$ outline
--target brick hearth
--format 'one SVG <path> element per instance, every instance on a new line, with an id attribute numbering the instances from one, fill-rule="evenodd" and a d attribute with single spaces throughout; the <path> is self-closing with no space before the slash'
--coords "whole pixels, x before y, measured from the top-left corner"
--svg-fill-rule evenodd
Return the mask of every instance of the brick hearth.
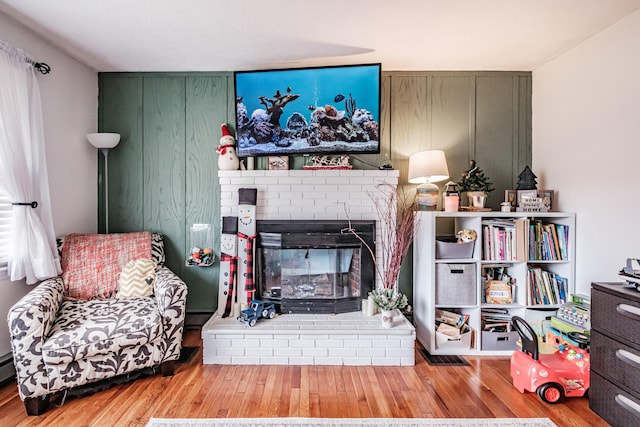
<path id="1" fill-rule="evenodd" d="M 381 325 L 380 314 L 373 316 L 366 316 L 359 312 L 332 315 L 310 314 L 287 314 L 259 321 L 254 327 L 249 327 L 232 318 L 223 319 L 217 316 L 212 317 L 203 328 L 204 355 L 202 360 L 206 364 L 277 364 L 300 365 L 374 365 L 413 366 L 415 362 L 414 355 L 415 329 L 400 313 L 394 317 L 394 328 L 384 329 Z"/>

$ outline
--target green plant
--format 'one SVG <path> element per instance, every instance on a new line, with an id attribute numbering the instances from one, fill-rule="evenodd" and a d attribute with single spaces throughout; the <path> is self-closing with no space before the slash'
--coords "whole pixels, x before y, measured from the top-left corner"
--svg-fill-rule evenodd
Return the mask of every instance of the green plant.
<path id="1" fill-rule="evenodd" d="M 407 296 L 395 290 L 396 289 L 383 288 L 379 289 L 375 289 L 368 294 L 373 297 L 374 303 L 382 310 L 390 310 L 401 309 L 407 307 L 408 303 Z"/>
<path id="2" fill-rule="evenodd" d="M 461 181 L 459 183 L 461 191 L 481 191 L 487 193 L 489 193 L 494 190 L 492 181 L 476 164 L 475 160 L 470 160 L 470 169 L 463 173 Z"/>

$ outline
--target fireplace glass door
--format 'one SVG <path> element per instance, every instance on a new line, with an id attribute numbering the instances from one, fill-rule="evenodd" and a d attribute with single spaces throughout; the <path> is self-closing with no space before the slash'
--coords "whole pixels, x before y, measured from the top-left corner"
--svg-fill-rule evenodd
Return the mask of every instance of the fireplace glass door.
<path id="1" fill-rule="evenodd" d="M 345 248 L 325 248 L 279 249 L 263 248 L 263 254 L 265 279 L 263 285 L 262 294 L 288 299 L 336 299 L 360 296 L 359 278 L 360 252 L 360 247 L 347 247 Z"/>
<path id="2" fill-rule="evenodd" d="M 282 313 L 346 313 L 360 310 L 360 302 L 374 286 L 374 272 L 373 261 L 360 238 L 374 249 L 374 223 L 361 221 L 352 223 L 357 229 L 360 239 L 349 233 L 342 232 L 349 224 L 342 221 L 258 221 L 257 225 L 256 268 L 256 285 L 261 298 L 273 301 Z"/>

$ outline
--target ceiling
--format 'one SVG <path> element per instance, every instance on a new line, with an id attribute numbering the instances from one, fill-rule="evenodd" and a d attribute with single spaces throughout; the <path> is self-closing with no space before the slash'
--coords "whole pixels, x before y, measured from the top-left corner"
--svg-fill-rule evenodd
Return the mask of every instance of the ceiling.
<path id="1" fill-rule="evenodd" d="M 0 0 L 0 10 L 26 25 L 77 59 L 98 71 L 221 71 L 380 62 L 385 70 L 533 70 L 639 9 L 640 0 L 345 0 L 341 1 L 257 0 Z"/>

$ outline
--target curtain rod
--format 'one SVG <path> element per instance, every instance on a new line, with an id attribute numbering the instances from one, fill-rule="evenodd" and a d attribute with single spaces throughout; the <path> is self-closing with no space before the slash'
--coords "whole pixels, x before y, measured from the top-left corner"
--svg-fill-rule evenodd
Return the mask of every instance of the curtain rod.
<path id="1" fill-rule="evenodd" d="M 47 64 L 43 62 L 39 62 L 35 60 L 21 49 L 17 49 L 12 47 L 11 45 L 4 41 L 0 39 L 0 50 L 5 52 L 16 57 L 21 60 L 29 64 L 36 70 L 45 75 L 51 71 L 51 67 Z"/>

